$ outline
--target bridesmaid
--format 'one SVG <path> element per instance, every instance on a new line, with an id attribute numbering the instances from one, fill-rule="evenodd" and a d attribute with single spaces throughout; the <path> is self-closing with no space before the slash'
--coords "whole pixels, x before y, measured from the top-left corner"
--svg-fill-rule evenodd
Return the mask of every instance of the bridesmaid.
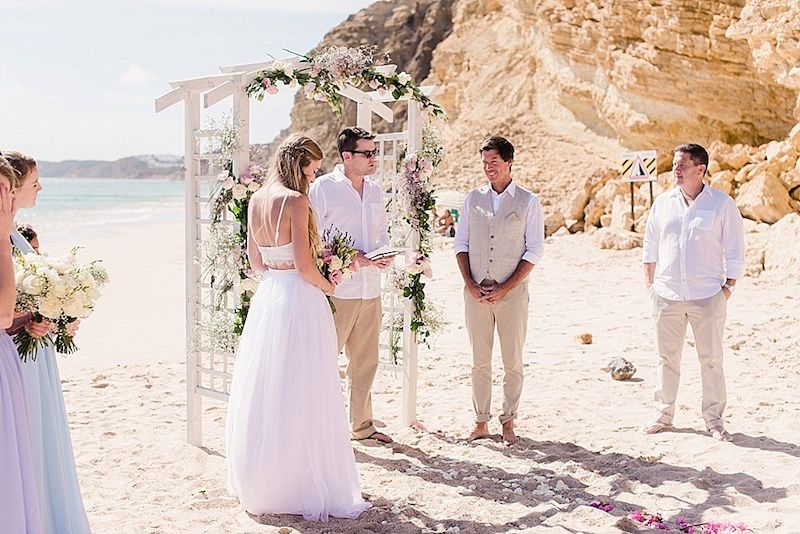
<path id="1" fill-rule="evenodd" d="M 22 365 L 22 376 L 27 395 L 27 402 L 36 472 L 39 488 L 39 495 L 46 532 L 56 532 L 60 534 L 80 534 L 89 533 L 90 529 L 80 491 L 55 352 L 50 344 L 39 349 L 34 361 L 29 361 Z M 14 192 L 17 208 L 33 208 L 41 188 L 36 160 L 18 152 L 8 151 L 3 154 L 17 174 L 18 184 Z M 28 314 L 15 322 L 15 328 L 25 327 L 33 335 L 43 335 L 50 324 L 34 324 Z M 23 253 L 35 252 L 33 248 L 14 226 L 11 235 L 12 244 Z"/>
<path id="2" fill-rule="evenodd" d="M 35 476 L 25 395 L 21 376 L 19 356 L 13 342 L 5 332 L 0 329 L 0 516 L 3 532 L 32 534 L 44 533 Z M 6 160 L 0 155 L 0 326 L 7 329 L 12 324 L 15 300 L 15 284 L 11 244 L 7 237 L 14 227 L 13 219 L 15 210 L 12 189 L 16 182 L 16 175 Z"/>

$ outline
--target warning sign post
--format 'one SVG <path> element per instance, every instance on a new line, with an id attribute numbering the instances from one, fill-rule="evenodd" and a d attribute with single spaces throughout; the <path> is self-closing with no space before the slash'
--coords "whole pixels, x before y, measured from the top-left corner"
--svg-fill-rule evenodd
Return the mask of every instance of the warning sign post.
<path id="1" fill-rule="evenodd" d="M 627 152 L 622 154 L 621 173 L 622 179 L 630 183 L 631 213 L 631 219 L 635 221 L 634 208 L 634 183 L 641 182 L 648 182 L 650 193 L 650 204 L 653 205 L 653 187 L 652 183 L 657 179 L 657 152 L 654 150 L 640 151 Z"/>

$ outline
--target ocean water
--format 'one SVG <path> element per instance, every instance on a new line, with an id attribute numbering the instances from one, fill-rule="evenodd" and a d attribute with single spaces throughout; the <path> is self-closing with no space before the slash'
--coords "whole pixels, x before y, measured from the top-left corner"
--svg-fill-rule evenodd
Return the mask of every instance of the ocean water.
<path id="1" fill-rule="evenodd" d="M 116 179 L 41 178 L 43 190 L 39 194 L 34 208 L 18 210 L 16 219 L 18 223 L 29 223 L 49 241 L 61 241 L 71 239 L 88 239 L 112 237 L 126 226 L 184 221 L 184 181 Z"/>

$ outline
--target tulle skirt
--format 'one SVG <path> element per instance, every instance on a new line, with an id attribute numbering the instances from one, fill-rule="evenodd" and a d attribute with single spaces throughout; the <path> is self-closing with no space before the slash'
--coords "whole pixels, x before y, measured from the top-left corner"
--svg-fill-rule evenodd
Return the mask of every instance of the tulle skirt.
<path id="1" fill-rule="evenodd" d="M 31 534 L 44 532 L 41 515 L 33 461 L 28 416 L 26 411 L 24 387 L 21 378 L 19 357 L 13 342 L 5 332 L 0 331 L 0 521 L 2 532 L 26 534 Z"/>
<path id="2" fill-rule="evenodd" d="M 354 519 L 372 505 L 362 499 L 337 367 L 337 346 L 334 322 L 328 302 L 321 291 L 303 280 L 296 271 L 268 270 L 254 297 L 237 352 L 227 416 L 226 433 L 229 491 L 237 497 L 248 512 L 256 514 L 298 514 L 309 520 L 327 520 L 329 516 Z"/>

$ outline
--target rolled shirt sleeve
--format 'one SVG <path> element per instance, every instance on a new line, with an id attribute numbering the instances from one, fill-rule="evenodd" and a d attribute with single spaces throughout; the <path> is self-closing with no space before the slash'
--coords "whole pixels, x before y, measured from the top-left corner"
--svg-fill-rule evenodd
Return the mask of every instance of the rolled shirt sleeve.
<path id="1" fill-rule="evenodd" d="M 456 232 L 454 240 L 454 251 L 456 255 L 463 252 L 469 253 L 469 215 L 471 199 L 471 194 L 468 194 L 465 198 L 462 210 L 459 216 L 458 224 L 456 226 Z"/>
<path id="2" fill-rule="evenodd" d="M 543 257 L 544 247 L 544 221 L 543 212 L 538 197 L 532 194 L 528 203 L 526 217 L 525 244 L 526 250 L 521 259 L 535 265 L 539 263 Z"/>

